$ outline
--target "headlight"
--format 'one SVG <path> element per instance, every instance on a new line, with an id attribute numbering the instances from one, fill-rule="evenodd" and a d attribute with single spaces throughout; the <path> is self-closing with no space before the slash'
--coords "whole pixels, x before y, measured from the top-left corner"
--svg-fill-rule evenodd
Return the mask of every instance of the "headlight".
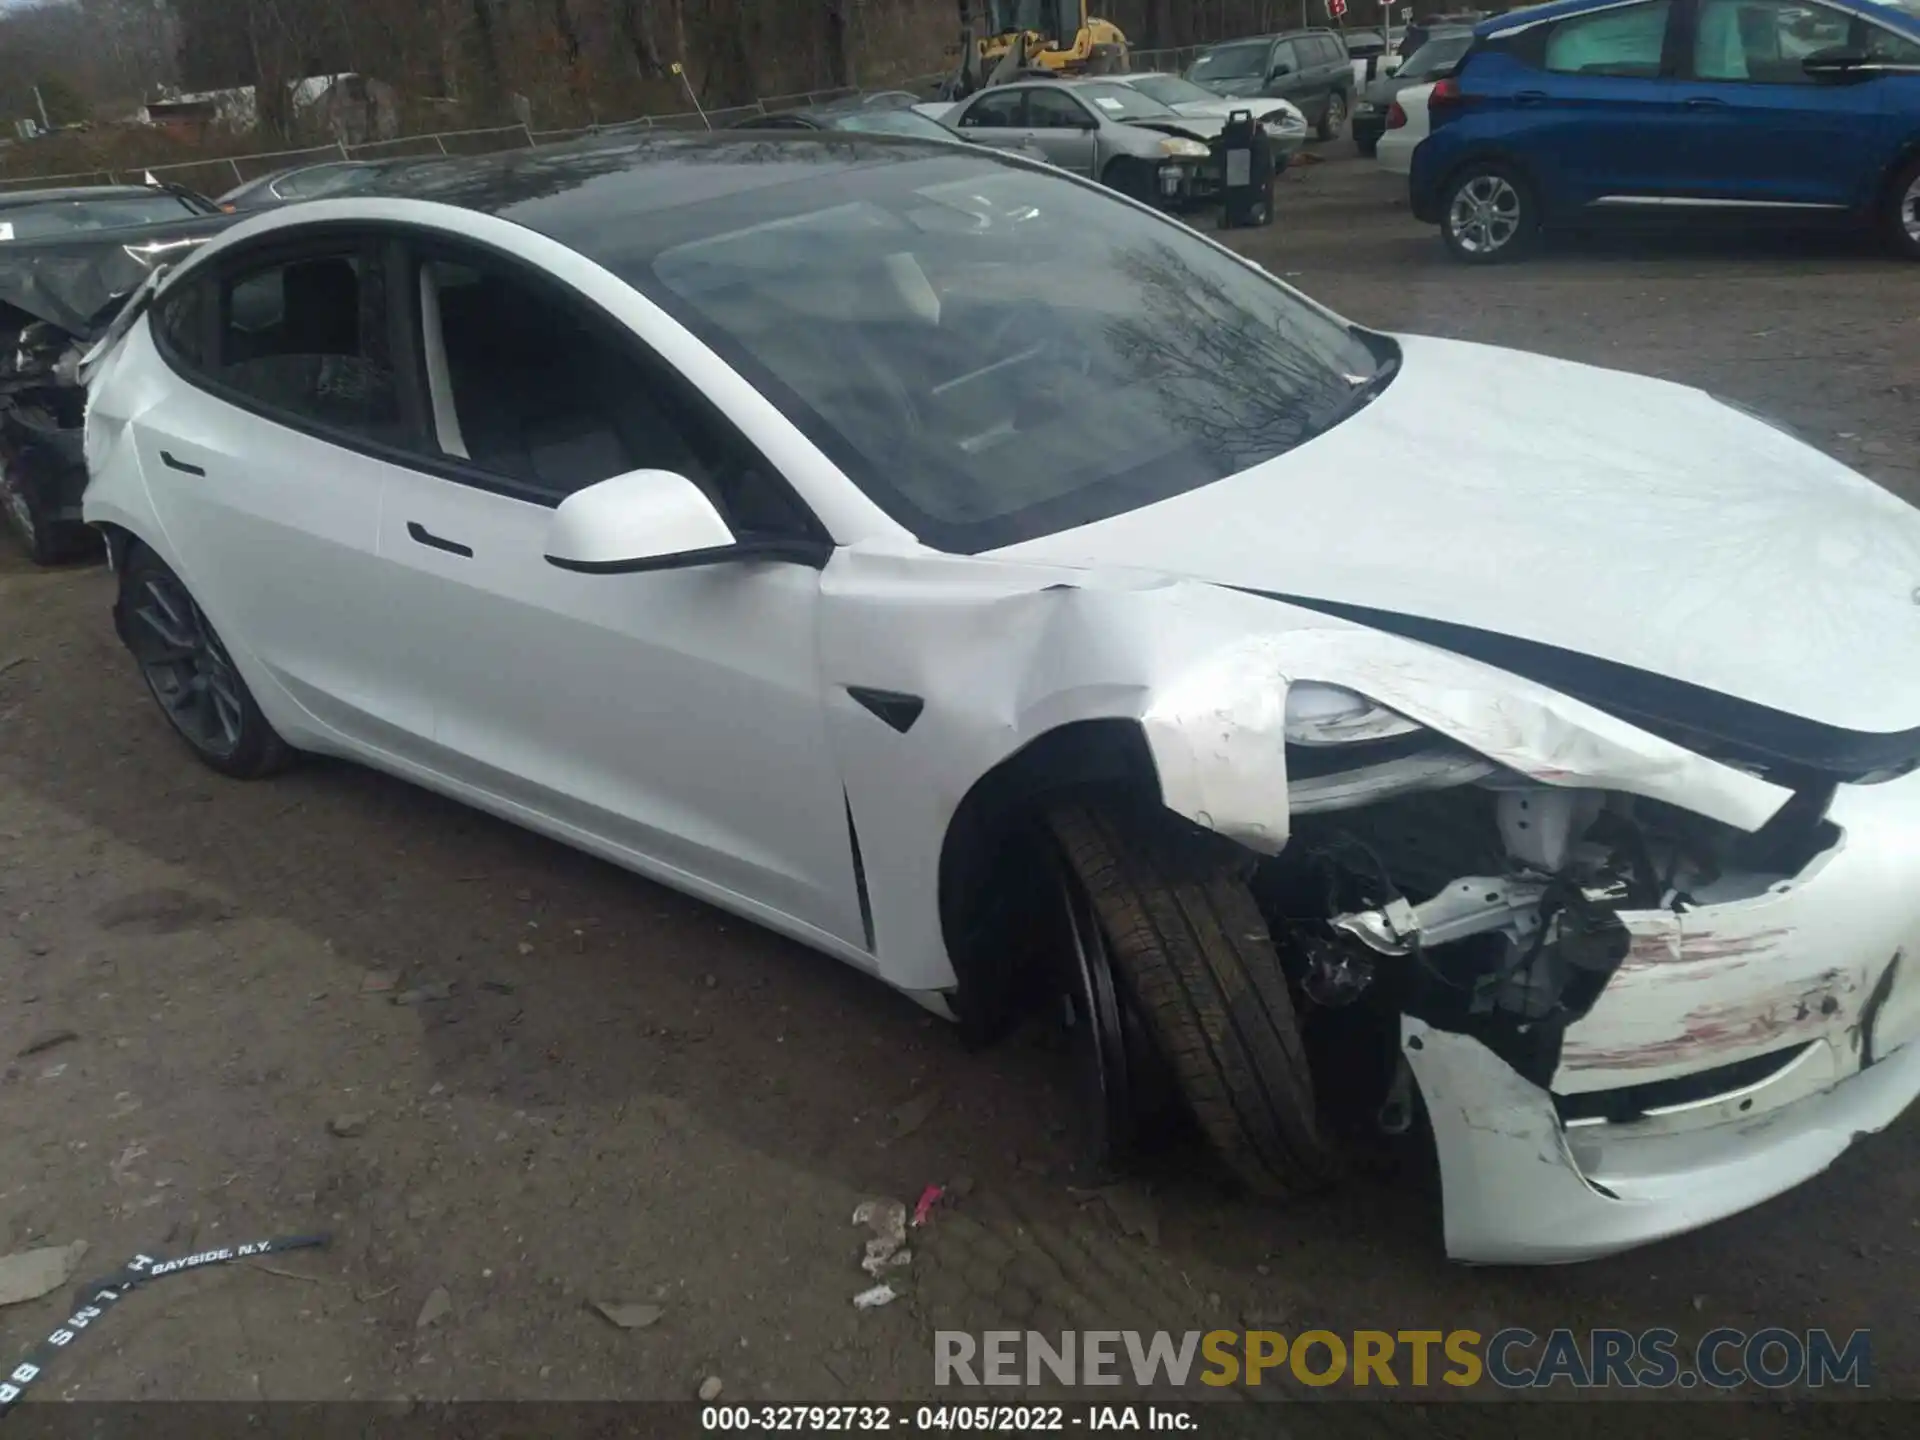
<path id="1" fill-rule="evenodd" d="M 1308 681 L 1289 687 L 1286 698 L 1284 733 L 1288 743 L 1305 746 L 1324 746 L 1379 740 L 1416 732 L 1420 726 L 1354 692 L 1338 687 Z"/>
<path id="2" fill-rule="evenodd" d="M 1211 153 L 1208 146 L 1195 140 L 1176 137 L 1170 137 L 1160 141 L 1160 153 L 1165 156 L 1184 158 L 1205 158 Z"/>

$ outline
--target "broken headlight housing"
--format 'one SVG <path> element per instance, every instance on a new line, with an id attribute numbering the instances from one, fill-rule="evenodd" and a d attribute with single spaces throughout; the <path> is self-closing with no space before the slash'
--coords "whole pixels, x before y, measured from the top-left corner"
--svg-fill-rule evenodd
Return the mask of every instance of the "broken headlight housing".
<path id="1" fill-rule="evenodd" d="M 1414 734 L 1421 726 L 1349 689 L 1317 682 L 1304 682 L 1291 685 L 1286 694 L 1284 733 L 1287 744 L 1314 747 L 1370 742 Z"/>

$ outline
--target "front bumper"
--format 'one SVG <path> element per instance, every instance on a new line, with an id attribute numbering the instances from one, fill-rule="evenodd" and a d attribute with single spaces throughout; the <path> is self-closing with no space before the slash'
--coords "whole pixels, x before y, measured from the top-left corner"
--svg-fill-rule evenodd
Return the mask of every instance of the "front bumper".
<path id="1" fill-rule="evenodd" d="M 1719 901 L 1705 892 L 1691 911 L 1623 912 L 1634 946 L 1591 1010 L 1568 1030 L 1550 1091 L 1527 1081 L 1478 1040 L 1404 1019 L 1401 1043 L 1430 1115 L 1441 1164 L 1447 1248 L 1452 1258 L 1483 1263 L 1558 1263 L 1594 1258 L 1686 1231 L 1749 1208 L 1820 1173 L 1859 1136 L 1883 1129 L 1920 1095 L 1920 779 L 1920 773 L 1878 785 L 1841 787 L 1828 814 L 1841 838 L 1797 875 L 1751 895 Z"/>

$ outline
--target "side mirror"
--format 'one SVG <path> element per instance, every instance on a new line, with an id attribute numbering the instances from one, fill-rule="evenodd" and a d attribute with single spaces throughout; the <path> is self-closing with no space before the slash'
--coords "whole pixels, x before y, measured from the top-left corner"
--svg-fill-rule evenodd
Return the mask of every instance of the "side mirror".
<path id="1" fill-rule="evenodd" d="M 545 549 L 547 562 L 561 569 L 590 574 L 631 573 L 711 563 L 730 557 L 737 538 L 708 495 L 687 477 L 667 471 L 642 469 L 611 477 L 571 494 L 562 501 L 549 524 Z"/>
<path id="2" fill-rule="evenodd" d="M 1280 62 L 1272 66 L 1268 75 L 1269 80 L 1278 79 L 1292 73 L 1293 67 L 1290 63 Z"/>
<path id="3" fill-rule="evenodd" d="M 1873 58 L 1865 52 L 1837 45 L 1816 52 L 1803 59 L 1803 72 L 1817 80 L 1841 82 L 1864 78 L 1863 69 L 1873 63 Z"/>

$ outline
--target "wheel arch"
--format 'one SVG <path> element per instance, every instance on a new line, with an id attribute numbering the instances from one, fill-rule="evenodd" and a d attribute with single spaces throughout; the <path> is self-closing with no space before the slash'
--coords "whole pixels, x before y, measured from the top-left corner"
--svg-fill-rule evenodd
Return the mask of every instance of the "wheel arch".
<path id="1" fill-rule="evenodd" d="M 1495 144 L 1479 144 L 1459 155 L 1442 171 L 1433 187 L 1433 200 L 1437 210 L 1449 189 L 1462 172 L 1477 164 L 1494 163 L 1510 170 L 1528 186 L 1544 223 L 1547 211 L 1546 194 L 1536 168 L 1513 149 Z"/>
<path id="2" fill-rule="evenodd" d="M 1024 980 L 1006 926 L 1018 924 L 1023 900 L 1022 881 L 1032 870 L 1021 862 L 1029 857 L 1047 799 L 1068 791 L 1115 791 L 1161 799 L 1160 781 L 1144 729 L 1137 719 L 1108 717 L 1073 720 L 1039 734 L 979 776 L 968 789 L 945 828 L 938 863 L 938 910 L 942 937 L 957 980 L 952 1006 L 970 1043 L 987 1043 L 1001 1034 L 1017 1008 Z"/>
<path id="3" fill-rule="evenodd" d="M 1880 178 L 1875 191 L 1870 220 L 1877 222 L 1886 212 L 1889 205 L 1893 202 L 1896 184 L 1908 167 L 1920 158 L 1920 132 L 1915 132 L 1895 152 Z"/>
<path id="4" fill-rule="evenodd" d="M 93 528 L 101 534 L 106 547 L 110 567 L 116 575 L 123 571 L 127 560 L 135 547 L 147 543 L 130 528 L 116 521 L 101 520 L 92 522 Z"/>

